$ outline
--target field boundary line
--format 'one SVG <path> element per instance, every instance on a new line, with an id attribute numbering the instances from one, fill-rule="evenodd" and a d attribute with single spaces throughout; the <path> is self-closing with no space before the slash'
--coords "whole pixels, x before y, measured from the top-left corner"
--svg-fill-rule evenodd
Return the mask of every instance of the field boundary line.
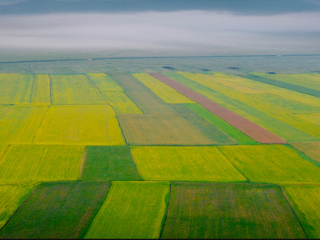
<path id="1" fill-rule="evenodd" d="M 83 73 L 84 76 L 88 79 L 89 83 L 89 85 L 92 85 L 95 90 L 99 93 L 102 98 L 103 99 L 105 100 L 107 104 L 105 105 L 110 105 L 112 107 L 105 98 L 102 93 L 95 84 L 86 73 Z"/>
<path id="2" fill-rule="evenodd" d="M 84 165 L 86 159 L 87 151 L 87 147 L 86 145 L 81 161 L 82 159 L 81 164 L 81 166 L 79 176 L 78 178 L 79 180 L 82 176 Z"/>
<path id="3" fill-rule="evenodd" d="M 33 81 L 31 89 L 29 103 L 32 104 L 32 99 L 34 91 L 35 83 L 36 79 L 36 75 L 37 74 L 33 73 Z"/>
<path id="4" fill-rule="evenodd" d="M 3 153 L 3 154 L 0 155 L 0 161 L 4 155 L 5 157 L 5 154 L 8 152 L 9 148 L 12 144 L 8 144 L 8 145 Z"/>
<path id="5" fill-rule="evenodd" d="M 45 113 L 41 122 L 38 129 L 37 130 L 31 142 L 31 144 L 34 144 L 34 142 L 40 128 L 41 128 L 45 118 L 48 113 L 49 109 L 51 105 L 50 105 L 46 107 L 47 109 L 46 108 L 46 113 Z M 38 145 L 47 145 L 45 144 L 41 144 L 41 143 Z"/>
<path id="6" fill-rule="evenodd" d="M 289 201 L 281 186 L 279 185 L 278 185 L 281 192 L 289 206 L 295 217 L 299 223 L 299 224 L 301 227 L 301 228 L 303 231 L 307 239 L 309 238 L 302 225 L 300 220 L 297 215 Z"/>
<path id="7" fill-rule="evenodd" d="M 169 207 L 171 202 L 172 188 L 172 182 L 170 182 L 169 189 L 169 194 L 168 192 L 169 196 L 168 203 L 166 204 L 167 206 L 165 214 L 163 217 L 161 225 L 161 229 L 159 235 L 159 239 L 161 239 L 165 226 L 165 222 L 166 223 L 169 211 Z"/>
<path id="8" fill-rule="evenodd" d="M 145 181 L 141 174 L 140 173 L 138 168 L 134 159 L 131 151 L 131 147 L 129 146 L 125 146 L 129 148 L 130 155 L 134 164 L 137 171 L 137 172 L 141 178 L 142 180 L 139 181 Z"/>
<path id="9" fill-rule="evenodd" d="M 51 106 L 53 103 L 53 99 L 52 84 L 52 79 L 50 74 L 48 74 L 49 78 L 50 92 L 50 102 Z"/>
<path id="10" fill-rule="evenodd" d="M 17 209 L 13 214 L 4 225 L 0 230 L 0 235 L 1 233 L 1 231 L 5 228 L 18 212 L 25 204 L 26 202 L 30 197 L 36 190 L 39 186 L 40 184 L 41 186 L 41 183 L 36 186 L 35 187 L 29 194 L 26 198 Z"/>

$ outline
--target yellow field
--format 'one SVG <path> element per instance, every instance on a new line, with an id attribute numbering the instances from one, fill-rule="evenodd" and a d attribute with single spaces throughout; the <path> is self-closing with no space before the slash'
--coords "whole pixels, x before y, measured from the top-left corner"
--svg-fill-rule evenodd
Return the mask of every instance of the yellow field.
<path id="1" fill-rule="evenodd" d="M 186 97 L 173 89 L 165 84 L 145 73 L 135 73 L 137 74 L 133 74 L 133 76 L 145 85 L 164 101 L 167 103 L 193 103 L 195 102 Z"/>
<path id="2" fill-rule="evenodd" d="M 301 118 L 301 119 L 306 120 L 313 123 L 319 125 L 320 127 L 320 113 L 316 113 L 312 114 L 311 113 L 309 114 L 297 114 L 295 115 Z"/>
<path id="3" fill-rule="evenodd" d="M 35 76 L 32 88 L 31 97 L 31 104 L 38 105 L 50 105 L 51 100 L 50 99 L 50 80 L 49 75 L 45 74 L 37 74 Z"/>
<path id="4" fill-rule="evenodd" d="M 158 180 L 181 181 L 204 181 L 227 182 L 243 182 L 248 180 L 238 172 L 216 147 L 132 147 L 131 150 L 133 158 L 140 174 L 144 180 Z"/>
<path id="5" fill-rule="evenodd" d="M 79 176 L 82 162 L 83 154 L 86 146 L 68 146 L 24 145 L 11 145 L 0 160 L 0 183 L 17 183 L 49 181 L 77 180 Z"/>
<path id="6" fill-rule="evenodd" d="M 107 91 L 123 91 L 123 90 L 111 77 L 104 73 L 88 73 L 87 75 L 99 90 L 100 91 L 102 92 Z"/>
<path id="7" fill-rule="evenodd" d="M 31 74 L 0 74 L 0 104 L 29 104 L 30 102 L 30 98 L 33 82 L 33 75 Z"/>
<path id="8" fill-rule="evenodd" d="M 182 73 L 180 74 L 194 81 L 210 88 L 211 89 L 231 98 L 246 104 L 259 110 L 264 112 L 269 115 L 274 117 L 303 131 L 308 133 L 313 136 L 320 137 L 320 126 L 313 123 L 309 121 L 306 121 L 298 117 L 291 113 L 287 112 L 283 109 L 279 108 L 277 105 L 268 103 L 269 102 L 262 101 L 258 99 L 248 95 L 218 84 L 215 81 L 216 77 L 212 77 L 202 74 Z"/>
<path id="9" fill-rule="evenodd" d="M 0 106 L 0 121 L 1 125 L 0 130 L 0 143 L 31 143 L 35 136 L 47 111 L 48 107 L 24 106 Z"/>
<path id="10" fill-rule="evenodd" d="M 0 144 L 0 159 L 1 157 L 5 152 L 8 147 L 8 145 L 6 145 Z"/>
<path id="11" fill-rule="evenodd" d="M 39 129 L 34 142 L 42 144 L 50 144 L 83 145 L 81 144 L 90 145 L 125 145 L 124 140 L 122 136 L 120 128 L 113 109 L 109 106 L 51 106 L 40 128 Z"/>
<path id="12" fill-rule="evenodd" d="M 314 165 L 310 162 L 304 159 L 294 150 L 288 147 L 281 145 L 262 145 L 246 146 L 228 146 L 218 147 L 220 150 L 233 165 L 246 177 L 252 182 L 281 184 L 304 183 L 320 183 L 320 168 Z"/>
<path id="13" fill-rule="evenodd" d="M 119 113 L 120 114 L 143 114 L 143 113 L 137 105 L 132 102 L 124 92 L 116 91 L 107 91 L 105 92 L 101 92 L 103 97 L 106 99 L 107 103 L 111 105 L 118 116 Z"/>
<path id="14" fill-rule="evenodd" d="M 0 230 L 15 212 L 35 186 L 29 185 L 25 186 L 17 185 L 0 185 Z"/>
<path id="15" fill-rule="evenodd" d="M 284 191 L 287 196 L 290 203 L 292 205 L 295 212 L 308 237 L 312 239 L 320 239 L 320 203 L 319 205 L 320 199 L 320 186 L 301 187 L 295 186 L 297 187 L 284 187 Z"/>
<path id="16" fill-rule="evenodd" d="M 51 75 L 52 99 L 52 104 L 80 104 L 78 105 L 85 104 L 106 104 L 106 102 L 103 98 L 98 90 L 95 86 L 89 79 L 86 75 Z"/>

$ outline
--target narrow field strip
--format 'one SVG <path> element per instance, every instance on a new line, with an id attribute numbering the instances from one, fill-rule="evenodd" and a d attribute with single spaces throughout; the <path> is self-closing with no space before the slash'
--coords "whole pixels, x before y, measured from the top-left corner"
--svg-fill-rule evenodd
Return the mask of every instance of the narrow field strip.
<path id="1" fill-rule="evenodd" d="M 106 102 L 102 96 L 99 91 L 88 78 L 86 75 L 51 75 L 52 99 L 52 104 L 66 105 L 71 104 L 106 104 Z"/>
<path id="2" fill-rule="evenodd" d="M 105 98 L 106 102 L 112 106 L 114 110 L 117 115 L 124 114 L 143 114 L 143 113 L 139 107 L 129 99 L 127 95 L 123 92 L 119 91 L 104 91 L 106 92 L 101 92 L 102 96 Z"/>
<path id="3" fill-rule="evenodd" d="M 287 238 L 306 238 L 304 232 L 286 200 L 277 186 L 240 184 L 229 184 L 189 183 L 176 183 L 171 185 L 171 195 L 167 218 L 161 238 L 166 239 L 230 239 L 237 238 L 247 239 L 255 238 L 274 239 L 278 238 L 282 239 Z"/>
<path id="4" fill-rule="evenodd" d="M 31 192 L 34 188 L 36 186 L 30 185 L 0 185 L 0 228 L 1 230 L 16 211 Z"/>
<path id="5" fill-rule="evenodd" d="M 298 150 L 302 152 L 313 159 L 314 160 L 320 163 L 320 142 L 293 142 L 289 144 Z"/>
<path id="6" fill-rule="evenodd" d="M 192 111 L 200 116 L 208 122 L 222 131 L 237 142 L 237 143 L 241 145 L 246 144 L 256 144 L 258 143 L 239 130 L 223 120 L 212 113 L 200 105 L 198 104 L 183 104 Z"/>
<path id="7" fill-rule="evenodd" d="M 101 92 L 106 91 L 123 91 L 123 90 L 111 77 L 104 73 L 88 73 L 87 75 L 94 84 Z"/>
<path id="8" fill-rule="evenodd" d="M 176 181 L 203 181 L 226 182 L 244 182 L 248 180 L 239 172 L 233 166 L 216 147 L 158 147 L 131 147 L 132 156 L 137 166 L 139 172 L 144 180 L 163 181 L 161 180 Z"/>
<path id="9" fill-rule="evenodd" d="M 30 103 L 30 99 L 32 88 L 34 75 L 30 74 L 0 74 L 0 104 L 28 104 Z"/>
<path id="10" fill-rule="evenodd" d="M 33 238 L 44 239 L 72 239 L 83 238 L 89 226 L 102 204 L 107 194 L 109 187 L 109 183 L 68 182 L 70 183 L 46 183 L 39 185 L 35 191 L 30 195 L 24 204 L 0 233 L 0 239 L 16 238 L 27 239 Z"/>
<path id="11" fill-rule="evenodd" d="M 88 146 L 82 174 L 80 180 L 101 181 L 138 181 L 143 179 L 139 174 L 131 155 L 129 147 L 117 147 L 95 146 Z"/>
<path id="12" fill-rule="evenodd" d="M 46 115 L 41 126 L 38 131 L 34 141 L 37 144 L 54 144 L 77 145 L 125 145 L 125 144 L 118 121 L 111 106 L 88 106 L 75 105 L 71 106 L 51 106 Z"/>
<path id="13" fill-rule="evenodd" d="M 285 143 L 285 140 L 279 137 L 256 124 L 227 109 L 219 105 L 205 97 L 199 94 L 179 83 L 161 74 L 157 73 L 150 73 L 150 75 L 156 78 L 186 96 L 198 103 L 219 117 L 238 129 L 243 132 L 250 137 L 255 140 L 262 143 Z"/>
<path id="14" fill-rule="evenodd" d="M 160 232 L 162 227 L 162 223 L 166 213 L 169 190 L 170 188 L 169 183 L 161 182 L 113 182 L 106 200 L 93 221 L 85 237 L 85 238 L 102 239 L 114 238 L 127 239 L 137 239 L 141 238 L 145 239 L 156 239 L 160 238 Z"/>
<path id="15" fill-rule="evenodd" d="M 81 169 L 81 160 L 85 147 L 83 146 L 57 146 L 35 145 L 11 145 L 6 152 L 0 159 L 0 183 L 29 183 L 47 181 L 66 181 L 77 180 Z"/>
<path id="16" fill-rule="evenodd" d="M 36 74 L 34 77 L 34 81 L 32 87 L 31 95 L 30 99 L 30 103 L 33 105 L 49 105 L 51 104 L 50 95 L 50 79 L 48 74 Z"/>
<path id="17" fill-rule="evenodd" d="M 138 80 L 145 85 L 159 97 L 164 101 L 167 103 L 172 103 L 176 104 L 181 103 L 193 103 L 195 102 L 191 100 L 165 84 L 145 73 L 134 73 L 136 74 L 131 74 Z"/>
<path id="18" fill-rule="evenodd" d="M 208 138 L 198 129 L 180 115 L 176 113 L 174 114 L 165 114 L 143 115 L 119 115 L 118 118 L 128 144 L 131 145 L 199 145 L 218 144 L 218 142 Z"/>
<path id="19" fill-rule="evenodd" d="M 320 199 L 320 187 L 310 186 L 295 186 L 291 187 L 287 186 L 282 188 L 290 203 L 298 217 L 308 237 L 312 239 L 320 239 L 320 203 L 319 205 Z"/>
<path id="20" fill-rule="evenodd" d="M 320 168 L 316 166 L 312 163 L 301 157 L 295 150 L 283 145 L 263 145 L 247 146 L 226 146 L 218 147 L 228 160 L 252 182 L 283 184 L 308 183 L 320 183 Z"/>
<path id="21" fill-rule="evenodd" d="M 27 144 L 32 142 L 49 108 L 43 106 L 39 107 L 33 106 L 12 106 L 0 105 L 0 121 L 1 125 L 0 130 L 0 143 L 12 143 Z"/>

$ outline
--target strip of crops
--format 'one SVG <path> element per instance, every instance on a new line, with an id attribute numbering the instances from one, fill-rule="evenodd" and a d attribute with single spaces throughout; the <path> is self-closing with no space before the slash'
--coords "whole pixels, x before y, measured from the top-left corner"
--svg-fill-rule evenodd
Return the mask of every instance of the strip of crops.
<path id="1" fill-rule="evenodd" d="M 109 183 L 75 183 L 72 182 L 68 183 L 41 184 L 28 198 L 22 207 L 2 230 L 0 233 L 0 239 L 17 238 L 27 239 L 31 238 L 46 239 L 68 239 L 83 238 L 83 237 L 94 217 L 103 203 L 109 187 Z"/>
<path id="2" fill-rule="evenodd" d="M 241 171 L 250 181 L 255 182 L 284 184 L 301 183 L 320 183 L 320 169 L 312 163 L 303 158 L 294 150 L 288 147 L 281 145 L 256 145 L 254 146 L 227 146 L 219 147 L 220 150 L 235 167 Z"/>
<path id="3" fill-rule="evenodd" d="M 318 161 L 320 164 L 320 150 L 319 152 L 320 146 L 320 142 L 294 142 L 289 145 L 291 145 L 295 148 L 304 153 L 308 156 L 312 158 L 312 159 Z"/>
<path id="4" fill-rule="evenodd" d="M 117 181 L 138 181 L 142 179 L 137 170 L 134 162 L 131 155 L 129 147 L 115 147 L 93 146 L 88 146 L 86 149 L 86 157 L 81 178 L 82 180 L 103 181 Z"/>
<path id="5" fill-rule="evenodd" d="M 24 145 L 11 145 L 0 160 L 0 183 L 17 183 L 30 182 L 51 181 L 72 180 L 76 180 L 80 173 L 82 158 L 84 150 L 84 146 L 58 146 Z"/>
<path id="6" fill-rule="evenodd" d="M 113 110 L 110 106 L 74 106 L 51 106 L 39 130 L 38 131 L 34 142 L 42 144 L 58 144 L 75 145 L 79 144 L 90 145 L 125 145 L 119 125 Z"/>
<path id="7" fill-rule="evenodd" d="M 50 79 L 48 75 L 46 74 L 39 74 L 35 75 L 31 93 L 31 96 L 30 103 L 34 105 L 50 105 L 51 101 L 50 94 Z"/>
<path id="8" fill-rule="evenodd" d="M 95 218 L 88 231 L 85 238 L 104 239 L 109 238 L 113 239 L 118 238 L 122 239 L 151 238 L 159 238 L 163 220 L 167 209 L 167 196 L 169 193 L 169 184 L 161 182 L 113 182 L 106 200 Z"/>
<path id="9" fill-rule="evenodd" d="M 87 75 L 98 89 L 102 92 L 105 91 L 123 91 L 123 90 L 111 77 L 104 73 L 88 73 Z"/>
<path id="10" fill-rule="evenodd" d="M 255 238 L 273 239 L 278 238 L 306 238 L 304 232 L 286 200 L 278 187 L 272 186 L 237 184 L 231 184 L 227 185 L 221 184 L 180 183 L 180 184 L 172 184 L 170 202 L 167 218 L 161 238 L 187 239 L 203 239 L 240 238 L 244 239 Z"/>
<path id="11" fill-rule="evenodd" d="M 239 182 L 248 180 L 240 174 L 216 147 L 132 147 L 131 149 L 134 160 L 141 175 L 145 180 L 158 180 L 181 181 L 204 181 L 227 182 Z"/>

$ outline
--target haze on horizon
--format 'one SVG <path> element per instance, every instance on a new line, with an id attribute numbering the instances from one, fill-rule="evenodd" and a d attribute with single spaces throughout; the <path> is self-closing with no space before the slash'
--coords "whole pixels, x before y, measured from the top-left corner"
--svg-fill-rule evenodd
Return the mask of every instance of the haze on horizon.
<path id="1" fill-rule="evenodd" d="M 166 52 L 176 55 L 209 55 L 222 54 L 226 55 L 243 54 L 320 54 L 320 0 L 272 0 L 268 1 L 256 0 L 123 0 L 0 0 L 0 50 L 63 51 L 100 51 L 123 50 L 130 51 L 150 50 L 155 52 Z"/>

